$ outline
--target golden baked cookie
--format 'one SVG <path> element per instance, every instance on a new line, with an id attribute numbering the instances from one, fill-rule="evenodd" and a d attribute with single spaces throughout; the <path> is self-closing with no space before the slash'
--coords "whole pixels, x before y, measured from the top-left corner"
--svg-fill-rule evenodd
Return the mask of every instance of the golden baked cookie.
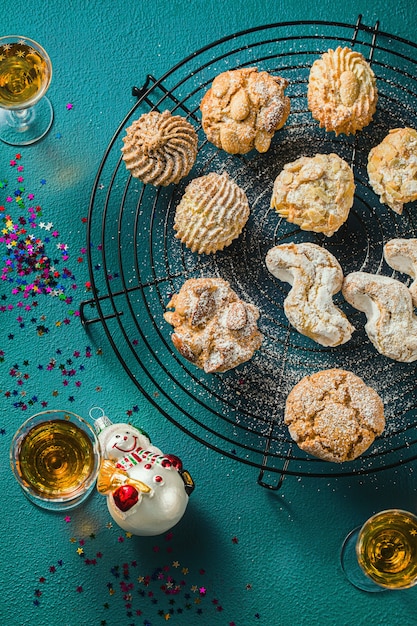
<path id="1" fill-rule="evenodd" d="M 260 347 L 263 337 L 257 326 L 259 315 L 257 307 L 240 299 L 227 282 L 219 278 L 201 278 L 197 279 L 188 279 L 182 286 L 178 294 L 174 295 L 166 307 L 175 310 L 164 313 L 164 319 L 174 327 L 174 333 L 170 336 L 175 347 L 183 357 L 208 373 L 227 371 L 251 359 L 255 351 Z"/>
<path id="2" fill-rule="evenodd" d="M 176 209 L 174 227 L 178 239 L 194 252 L 209 254 L 219 251 L 230 245 L 241 233 L 248 219 L 250 212 L 248 201 L 245 193 L 226 172 L 219 174 L 213 172 L 207 175 L 194 179 L 187 185 L 185 192 Z"/>
<path id="3" fill-rule="evenodd" d="M 189 173 L 194 164 L 197 154 L 198 138 L 194 128 L 184 117 L 177 115 L 172 115 L 168 110 L 161 113 L 154 111 L 144 114 L 127 128 L 122 149 L 123 157 L 126 167 L 132 175 L 146 184 L 151 184 L 155 186 L 166 186 L 172 183 L 177 183 Z"/>
<path id="4" fill-rule="evenodd" d="M 314 62 L 310 71 L 308 87 L 308 106 L 313 116 L 326 131 L 333 131 L 338 135 L 342 133 L 347 135 L 354 134 L 365 127 L 370 123 L 375 112 L 378 98 L 375 76 L 370 66 L 361 53 L 340 46 L 334 50 L 330 49 Z"/>
<path id="5" fill-rule="evenodd" d="M 261 153 L 266 152 L 269 148 L 274 133 L 284 125 L 290 112 L 290 100 L 284 93 L 288 83 L 286 79 L 272 75 L 265 71 L 258 72 L 258 68 L 244 68 L 223 72 L 214 79 L 211 87 L 205 94 L 200 105 L 203 129 L 209 141 L 217 147 L 222 149 L 231 154 L 245 154 L 254 148 Z"/>
<path id="6" fill-rule="evenodd" d="M 353 272 L 345 277 L 342 289 L 343 296 L 353 307 L 365 313 L 367 320 L 365 330 L 371 342 L 380 354 L 400 362 L 413 362 L 417 360 L 417 317 L 414 313 L 411 293 L 405 284 L 391 277 L 363 272 Z"/>
<path id="7" fill-rule="evenodd" d="M 292 223 L 296 224 L 303 230 L 322 233 L 329 237 L 334 234 L 347 219 L 354 200 L 355 185 L 352 169 L 344 160 L 334 153 L 328 154 L 317 154 L 313 157 L 301 157 L 291 163 L 286 164 L 274 182 L 271 204 L 283 218 Z"/>
<path id="8" fill-rule="evenodd" d="M 290 435 L 301 449 L 323 460 L 338 463 L 352 460 L 364 453 L 385 428 L 384 405 L 379 395 L 360 378 L 351 372 L 339 368 L 320 371 L 304 378 L 294 386 L 287 398 L 284 419 L 289 428 Z"/>
<path id="9" fill-rule="evenodd" d="M 284 301 L 284 312 L 289 321 L 297 331 L 324 346 L 338 346 L 350 340 L 354 328 L 350 323 L 344 313 L 333 303 L 332 296 L 341 290 L 343 282 L 343 271 L 337 259 L 328 251 L 324 248 L 315 244 L 306 242 L 298 244 L 281 244 L 270 249 L 266 256 L 266 265 L 268 269 L 276 278 L 290 283 L 292 288 Z"/>
<path id="10" fill-rule="evenodd" d="M 392 129 L 380 144 L 371 149 L 368 156 L 368 174 L 370 183 L 376 194 L 380 196 L 380 201 L 399 214 L 403 213 L 403 204 L 417 200 L 417 131 L 410 127 Z"/>

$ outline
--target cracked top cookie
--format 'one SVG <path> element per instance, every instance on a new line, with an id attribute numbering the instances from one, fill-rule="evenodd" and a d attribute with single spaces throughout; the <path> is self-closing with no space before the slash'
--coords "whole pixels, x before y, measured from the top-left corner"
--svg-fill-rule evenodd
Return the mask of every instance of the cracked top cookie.
<path id="1" fill-rule="evenodd" d="M 334 234 L 347 219 L 354 200 L 355 183 L 353 173 L 348 163 L 336 154 L 317 154 L 313 157 L 301 157 L 290 163 L 286 164 L 275 180 L 270 206 L 289 222 L 296 224 L 303 230 L 317 232 L 330 236 Z"/>
<path id="2" fill-rule="evenodd" d="M 353 460 L 362 454 L 384 430 L 385 422 L 383 402 L 375 390 L 365 384 L 363 380 L 351 372 L 339 368 L 320 371 L 304 378 L 292 389 L 287 398 L 284 419 L 289 428 L 290 435 L 301 449 L 323 460 L 338 463 Z"/>
<path id="3" fill-rule="evenodd" d="M 341 46 L 334 50 L 330 49 L 314 62 L 310 71 L 308 89 L 308 106 L 313 116 L 326 131 L 333 131 L 338 135 L 342 133 L 347 135 L 354 134 L 369 124 L 376 110 L 377 100 L 377 90 L 375 76 L 370 66 L 361 53 Z"/>
<path id="4" fill-rule="evenodd" d="M 164 319 L 175 328 L 171 338 L 174 346 L 183 357 L 208 373 L 227 371 L 249 360 L 260 346 L 263 338 L 257 326 L 259 315 L 257 307 L 240 299 L 227 282 L 219 278 L 200 278 L 196 279 L 188 279 L 182 286 L 179 292 L 172 297 L 167 307 L 175 310 L 164 313 Z"/>
<path id="5" fill-rule="evenodd" d="M 213 144 L 231 154 L 245 154 L 254 148 L 261 153 L 266 152 L 269 148 L 274 133 L 284 125 L 290 112 L 290 99 L 283 94 L 288 84 L 287 80 L 278 76 L 273 76 L 265 71 L 258 72 L 258 68 L 242 68 L 221 73 L 214 79 L 211 87 L 206 93 L 201 101 L 202 125 L 208 139 Z"/>

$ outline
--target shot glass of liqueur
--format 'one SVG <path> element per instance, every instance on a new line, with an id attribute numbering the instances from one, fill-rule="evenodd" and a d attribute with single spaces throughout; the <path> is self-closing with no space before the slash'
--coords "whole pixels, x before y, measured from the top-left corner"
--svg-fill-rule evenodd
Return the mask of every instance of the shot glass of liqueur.
<path id="1" fill-rule="evenodd" d="M 385 589 L 404 589 L 414 586 L 417 582 L 417 517 L 412 513 L 398 509 L 391 509 L 377 513 L 367 520 L 363 526 L 352 531 L 346 538 L 342 548 L 341 561 L 343 569 L 349 581 L 356 587 L 365 591 L 381 591 Z"/>
<path id="2" fill-rule="evenodd" d="M 79 416 L 69 412 L 58 410 L 52 410 L 36 414 L 23 423 L 13 438 L 10 451 L 10 460 L 13 473 L 28 499 L 41 507 L 51 510 L 60 511 L 73 508 L 85 500 L 94 488 L 100 464 L 99 444 L 93 428 Z"/>
<path id="3" fill-rule="evenodd" d="M 45 95 L 50 83 L 52 75 L 52 67 L 50 59 L 45 50 L 36 42 L 26 37 L 16 36 L 5 36 L 0 38 L 0 140 L 10 145 L 21 146 L 32 144 L 42 138 L 51 127 L 53 119 L 53 109 L 49 100 Z"/>

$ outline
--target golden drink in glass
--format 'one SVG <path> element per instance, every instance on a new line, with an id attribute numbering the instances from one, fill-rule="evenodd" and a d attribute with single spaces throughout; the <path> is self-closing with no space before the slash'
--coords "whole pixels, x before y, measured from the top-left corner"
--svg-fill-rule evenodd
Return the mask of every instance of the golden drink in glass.
<path id="1" fill-rule="evenodd" d="M 44 96 L 49 86 L 52 75 L 52 66 L 48 54 L 38 43 L 26 37 L 14 36 L 0 37 L 0 139 L 11 145 L 27 145 L 36 142 L 47 133 L 53 121 L 53 112 L 51 104 L 48 99 Z"/>
<path id="2" fill-rule="evenodd" d="M 27 105 L 34 101 L 38 100 L 49 84 L 49 76 L 48 63 L 40 51 L 34 49 L 23 41 L 10 44 L 4 44 L 0 52 L 0 107 L 20 108 L 24 105 Z"/>
<path id="3" fill-rule="evenodd" d="M 407 512 L 399 510 L 391 510 L 381 512 L 375 515 L 366 522 L 359 533 L 356 549 L 358 561 L 364 572 L 376 583 L 384 587 L 392 589 L 409 588 L 417 582 L 417 517 Z"/>
<path id="4" fill-rule="evenodd" d="M 50 411 L 35 415 L 22 425 L 13 439 L 11 451 L 11 463 L 15 476 L 29 499 L 39 505 L 49 509 L 62 510 L 74 507 L 86 498 L 94 486 L 99 466 L 99 445 L 93 429 L 81 418 L 72 413 L 61 411 Z"/>
<path id="5" fill-rule="evenodd" d="M 377 513 L 367 520 L 363 526 L 352 531 L 345 540 L 342 549 L 341 560 L 343 569 L 349 581 L 358 588 L 367 591 L 381 591 L 385 589 L 404 589 L 414 586 L 417 582 L 417 516 L 409 512 L 398 509 L 391 509 Z"/>

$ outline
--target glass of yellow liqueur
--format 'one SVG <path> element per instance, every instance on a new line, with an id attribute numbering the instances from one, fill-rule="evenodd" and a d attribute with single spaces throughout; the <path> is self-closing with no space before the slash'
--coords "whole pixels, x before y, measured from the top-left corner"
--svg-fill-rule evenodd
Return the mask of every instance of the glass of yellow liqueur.
<path id="1" fill-rule="evenodd" d="M 356 587 L 365 591 L 372 592 L 397 589 L 404 589 L 414 586 L 417 582 L 417 517 L 412 513 L 398 509 L 390 509 L 377 513 L 367 520 L 363 526 L 352 531 L 346 538 L 342 548 L 341 561 L 343 569 L 349 581 Z"/>
<path id="2" fill-rule="evenodd" d="M 92 427 L 80 417 L 73 413 L 59 410 L 52 410 L 36 414 L 23 423 L 13 438 L 10 451 L 11 467 L 16 478 L 29 500 L 46 509 L 60 511 L 73 508 L 85 500 L 94 488 L 99 469 L 100 457 L 99 443 Z"/>
<path id="3" fill-rule="evenodd" d="M 42 138 L 51 127 L 53 119 L 53 109 L 49 99 L 45 97 L 52 77 L 52 67 L 50 59 L 46 51 L 36 42 L 26 37 L 14 35 L 0 37 L 0 139 L 9 145 L 22 146 L 31 144 Z"/>

